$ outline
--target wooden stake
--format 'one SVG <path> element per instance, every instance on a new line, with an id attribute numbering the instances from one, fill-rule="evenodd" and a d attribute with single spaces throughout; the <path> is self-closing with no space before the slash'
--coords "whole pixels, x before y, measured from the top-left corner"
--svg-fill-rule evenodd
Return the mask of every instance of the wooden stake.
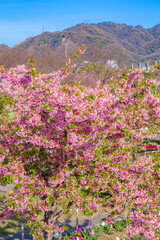
<path id="1" fill-rule="evenodd" d="M 24 240 L 24 225 L 25 224 L 21 223 L 21 232 L 22 240 Z"/>
<path id="2" fill-rule="evenodd" d="M 76 209 L 76 228 L 78 231 L 78 209 Z"/>

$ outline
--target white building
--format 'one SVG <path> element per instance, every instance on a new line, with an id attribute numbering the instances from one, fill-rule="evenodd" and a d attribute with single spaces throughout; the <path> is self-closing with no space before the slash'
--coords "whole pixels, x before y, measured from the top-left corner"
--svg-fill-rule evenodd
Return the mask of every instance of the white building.
<path id="1" fill-rule="evenodd" d="M 113 60 L 108 60 L 105 65 L 107 68 L 118 68 L 118 64 L 117 61 Z"/>

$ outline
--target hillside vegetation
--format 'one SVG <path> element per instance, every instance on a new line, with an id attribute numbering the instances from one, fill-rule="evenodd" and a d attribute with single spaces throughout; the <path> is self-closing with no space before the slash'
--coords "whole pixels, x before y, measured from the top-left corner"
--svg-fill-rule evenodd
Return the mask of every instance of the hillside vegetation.
<path id="1" fill-rule="evenodd" d="M 0 45 L 0 65 L 3 65 L 8 68 L 10 67 L 14 67 L 19 64 L 25 64 L 29 58 L 35 59 L 37 66 L 36 66 L 40 72 L 51 72 L 64 66 L 68 58 L 70 58 L 77 48 L 85 44 L 87 46 L 87 50 L 84 56 L 79 61 L 83 61 L 85 60 L 93 62 L 98 58 L 100 62 L 104 62 L 110 59 L 117 60 L 119 67 L 128 67 L 131 63 L 152 60 L 160 60 L 160 24 L 157 25 L 149 29 L 146 29 L 139 25 L 137 26 L 131 26 L 124 24 L 120 24 L 109 22 L 102 22 L 104 23 L 92 24 L 86 24 L 84 23 L 73 26 L 62 31 L 50 32 L 45 32 L 34 37 L 31 37 L 11 48 L 5 45 Z"/>

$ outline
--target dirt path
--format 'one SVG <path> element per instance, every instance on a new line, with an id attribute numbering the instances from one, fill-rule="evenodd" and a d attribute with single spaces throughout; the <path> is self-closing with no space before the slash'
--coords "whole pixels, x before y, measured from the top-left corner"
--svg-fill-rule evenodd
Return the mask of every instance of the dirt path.
<path id="1" fill-rule="evenodd" d="M 0 192 L 4 192 L 9 191 L 15 188 L 13 187 L 16 185 L 12 184 L 3 184 L 5 185 L 0 185 Z"/>

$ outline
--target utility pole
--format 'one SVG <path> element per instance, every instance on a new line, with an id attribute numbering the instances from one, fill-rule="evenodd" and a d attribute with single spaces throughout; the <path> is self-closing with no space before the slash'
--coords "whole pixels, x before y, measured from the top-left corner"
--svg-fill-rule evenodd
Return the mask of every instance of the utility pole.
<path id="1" fill-rule="evenodd" d="M 141 68 L 142 67 L 140 61 L 139 64 L 139 68 Z"/>
<path id="2" fill-rule="evenodd" d="M 76 230 L 78 230 L 78 209 L 76 209 Z"/>
<path id="3" fill-rule="evenodd" d="M 146 69 L 146 72 L 150 71 L 149 70 L 149 63 L 148 61 L 145 65 Z"/>
<path id="4" fill-rule="evenodd" d="M 68 52 L 67 51 L 68 43 L 66 41 L 65 46 L 65 54 L 66 64 L 67 66 L 67 56 L 68 58 L 67 54 Z"/>

